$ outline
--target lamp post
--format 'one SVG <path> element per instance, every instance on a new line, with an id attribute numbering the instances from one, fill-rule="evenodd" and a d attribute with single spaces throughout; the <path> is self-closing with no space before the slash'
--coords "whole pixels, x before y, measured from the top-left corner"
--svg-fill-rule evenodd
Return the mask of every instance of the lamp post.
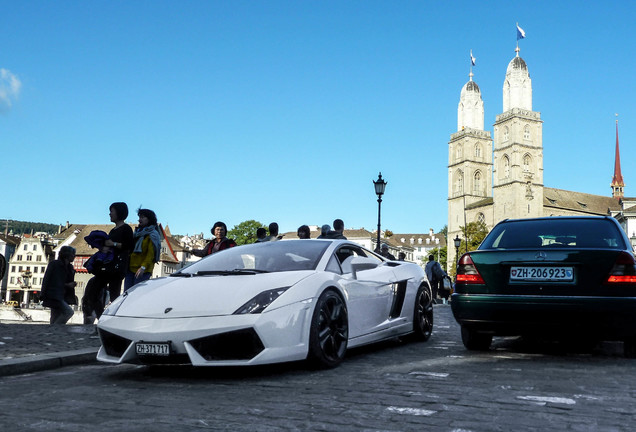
<path id="1" fill-rule="evenodd" d="M 376 195 L 378 196 L 378 218 L 377 235 L 377 239 L 376 252 L 380 252 L 380 244 L 381 222 L 381 208 L 382 196 L 384 193 L 387 182 L 383 180 L 380 172 L 377 180 L 373 181 Z"/>
<path id="2" fill-rule="evenodd" d="M 454 240 L 453 239 L 456 252 L 456 266 L 457 266 L 459 258 L 459 248 L 461 244 L 461 240 L 457 234 Z"/>
<path id="3" fill-rule="evenodd" d="M 30 270 L 27 270 L 22 273 L 23 285 L 23 303 L 26 303 L 26 298 L 28 298 L 28 291 L 30 286 L 29 283 L 29 279 L 31 278 L 32 274 Z"/>

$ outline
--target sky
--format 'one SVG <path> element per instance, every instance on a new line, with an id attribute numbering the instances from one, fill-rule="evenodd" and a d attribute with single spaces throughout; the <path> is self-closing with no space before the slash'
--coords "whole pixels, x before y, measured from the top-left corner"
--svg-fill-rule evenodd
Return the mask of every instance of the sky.
<path id="1" fill-rule="evenodd" d="M 636 196 L 636 96 L 633 27 L 636 2 L 535 1 L 531 2 L 489 1 L 212 1 L 79 1 L 0 0 L 0 144 L 4 181 L 0 206 L 0 218 L 59 224 L 109 224 L 108 207 L 114 201 L 127 201 L 134 224 L 138 207 L 153 209 L 173 234 L 207 233 L 217 219 L 232 227 L 246 220 L 279 223 L 282 232 L 293 231 L 302 224 L 321 225 L 340 217 L 348 228 L 376 229 L 379 208 L 373 185 L 380 171 L 388 183 L 382 202 L 382 228 L 398 233 L 422 233 L 443 228 L 447 223 L 448 141 L 457 128 L 457 105 L 470 70 L 470 49 L 477 60 L 473 72 L 485 103 L 485 129 L 492 131 L 496 116 L 502 112 L 502 88 L 508 62 L 515 56 L 516 22 L 525 32 L 520 54 L 528 66 L 533 88 L 533 110 L 542 113 L 545 186 L 608 196 L 614 168 L 615 120 L 618 112 L 621 160 L 626 196 Z"/>

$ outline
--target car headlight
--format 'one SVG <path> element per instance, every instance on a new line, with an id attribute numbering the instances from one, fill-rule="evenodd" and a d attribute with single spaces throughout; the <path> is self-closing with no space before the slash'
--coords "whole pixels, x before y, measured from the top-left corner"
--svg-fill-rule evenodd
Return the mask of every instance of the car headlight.
<path id="1" fill-rule="evenodd" d="M 264 310 L 275 300 L 286 291 L 290 287 L 283 287 L 275 289 L 262 292 L 250 300 L 233 313 L 236 314 L 255 314 L 260 313 Z"/>

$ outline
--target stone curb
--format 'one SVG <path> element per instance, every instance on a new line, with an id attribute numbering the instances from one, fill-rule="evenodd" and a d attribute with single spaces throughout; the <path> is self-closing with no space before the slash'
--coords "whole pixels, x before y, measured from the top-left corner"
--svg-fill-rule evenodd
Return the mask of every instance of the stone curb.
<path id="1" fill-rule="evenodd" d="M 96 355 L 99 348 L 85 348 L 77 350 L 31 356 L 0 360 L 0 376 L 4 376 L 35 372 L 40 371 L 58 368 L 71 365 L 82 364 L 96 362 Z"/>

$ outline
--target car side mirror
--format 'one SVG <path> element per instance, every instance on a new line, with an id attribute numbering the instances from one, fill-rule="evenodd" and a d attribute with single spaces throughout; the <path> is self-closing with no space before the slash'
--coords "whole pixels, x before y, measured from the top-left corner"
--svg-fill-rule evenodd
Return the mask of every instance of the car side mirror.
<path id="1" fill-rule="evenodd" d="M 357 280 L 357 272 L 373 269 L 377 267 L 379 263 L 378 261 L 372 258 L 364 257 L 356 257 L 351 260 L 351 266 L 353 278 Z"/>

